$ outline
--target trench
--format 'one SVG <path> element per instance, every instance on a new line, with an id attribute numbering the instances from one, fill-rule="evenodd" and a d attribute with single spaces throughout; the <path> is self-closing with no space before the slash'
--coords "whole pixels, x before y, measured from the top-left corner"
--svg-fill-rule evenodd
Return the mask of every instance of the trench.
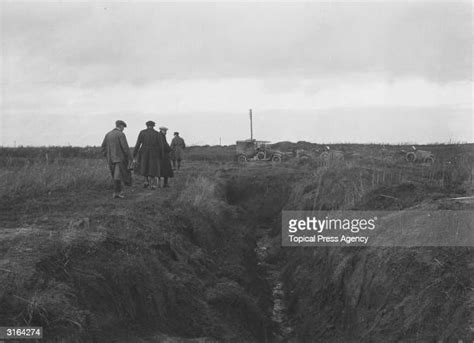
<path id="1" fill-rule="evenodd" d="M 181 193 L 184 203 L 177 208 L 170 203 L 139 203 L 129 212 L 133 215 L 120 217 L 112 214 L 88 219 L 86 228 L 97 231 L 97 242 L 75 236 L 77 243 L 61 248 L 37 264 L 33 284 L 45 294 L 55 296 L 41 308 L 48 310 L 49 322 L 59 323 L 53 334 L 62 339 L 49 339 L 45 342 L 164 342 L 244 341 L 249 342 L 289 342 L 312 341 L 331 342 L 354 341 L 434 341 L 465 340 L 470 334 L 467 323 L 470 312 L 468 299 L 472 287 L 467 270 L 472 267 L 473 249 L 394 249 L 330 248 L 290 249 L 281 248 L 279 231 L 282 209 L 297 203 L 303 207 L 331 209 L 340 208 L 348 198 L 348 189 L 333 181 L 342 178 L 336 171 L 328 173 L 328 179 L 314 180 L 303 175 L 269 170 L 265 173 L 230 173 L 218 179 L 219 188 L 209 181 L 202 180 L 194 185 L 203 187 L 188 190 L 203 199 L 197 208 Z M 429 191 L 439 195 L 440 189 L 429 190 L 410 184 L 377 189 L 361 197 L 358 207 L 381 205 L 390 209 L 408 208 L 426 198 Z M 41 324 L 45 313 L 32 311 L 33 323 Z M 17 316 L 19 312 L 14 302 L 7 304 Z M 111 234 L 104 238 L 102 234 L 105 227 L 111 228 Z M 217 194 L 206 194 L 216 187 Z M 75 336 L 66 336 L 74 328 Z M 114 330 L 116 336 L 110 337 L 110 330 Z"/>
<path id="2" fill-rule="evenodd" d="M 263 227 L 259 229 L 264 232 L 261 238 L 257 242 L 256 252 L 258 257 L 259 265 L 264 268 L 267 281 L 271 287 L 271 297 L 272 301 L 271 318 L 275 328 L 272 334 L 273 341 L 278 342 L 291 342 L 293 335 L 294 329 L 289 320 L 288 316 L 284 290 L 284 284 L 281 278 L 281 268 L 274 263 L 267 262 L 269 256 L 268 252 L 273 244 L 268 233 L 272 229 Z"/>
<path id="3" fill-rule="evenodd" d="M 287 312 L 284 283 L 281 276 L 284 264 L 281 260 L 279 225 L 281 218 L 281 211 L 287 202 L 291 193 L 291 185 L 294 180 L 279 176 L 258 176 L 246 178 L 235 178 L 228 181 L 226 186 L 227 200 L 231 205 L 237 205 L 244 211 L 241 220 L 255 232 L 255 249 L 257 265 L 269 286 L 267 291 L 271 300 L 271 307 L 269 313 L 272 329 L 268 342 L 294 342 L 294 330 Z"/>
<path id="4" fill-rule="evenodd" d="M 308 175 L 294 175 L 262 176 L 231 179 L 227 184 L 227 201 L 242 208 L 244 213 L 241 218 L 255 233 L 257 261 L 269 286 L 271 301 L 270 319 L 274 325 L 270 341 L 283 342 L 317 341 L 326 342 L 357 341 L 452 341 L 465 342 L 474 339 L 474 330 L 471 323 L 472 297 L 472 261 L 474 249 L 469 247 L 440 247 L 394 248 L 358 247 L 281 248 L 279 231 L 282 209 L 296 207 L 300 208 L 339 209 L 348 206 L 357 210 L 376 209 L 401 211 L 423 203 L 436 208 L 473 209 L 470 205 L 464 206 L 443 200 L 453 190 L 422 183 L 384 184 L 361 191 L 349 183 L 343 185 L 337 180 L 347 178 L 336 171 L 329 170 L 318 180 L 304 180 Z M 346 195 L 351 192 L 360 192 L 352 197 Z"/>

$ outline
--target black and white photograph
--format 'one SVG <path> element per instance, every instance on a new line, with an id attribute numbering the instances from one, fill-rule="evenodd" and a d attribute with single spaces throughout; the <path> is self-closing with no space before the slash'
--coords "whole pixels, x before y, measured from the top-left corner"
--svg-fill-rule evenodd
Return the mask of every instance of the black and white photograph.
<path id="1" fill-rule="evenodd" d="M 0 0 L 0 343 L 38 342 L 53 343 L 194 343 L 253 342 L 272 343 L 327 342 L 474 343 L 474 243 L 473 2 L 468 0 L 272 1 L 267 0 L 181 1 L 142 0 L 112 1 L 73 0 L 27 1 Z"/>

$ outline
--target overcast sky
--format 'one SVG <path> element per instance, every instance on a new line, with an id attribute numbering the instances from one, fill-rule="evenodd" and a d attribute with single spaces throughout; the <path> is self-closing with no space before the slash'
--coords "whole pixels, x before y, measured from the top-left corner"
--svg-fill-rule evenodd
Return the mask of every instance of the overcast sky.
<path id="1" fill-rule="evenodd" d="M 473 22 L 471 2 L 306 2 L 172 3 L 150 2 L 104 3 L 71 2 L 19 3 L 1 1 L 1 103 L 1 145 L 99 145 L 107 131 L 113 128 L 116 118 L 129 123 L 125 132 L 131 146 L 148 119 L 180 133 L 191 144 L 230 144 L 249 137 L 249 107 L 254 111 L 254 136 L 260 140 L 282 141 L 419 143 L 434 142 L 473 142 L 472 81 L 472 54 Z"/>

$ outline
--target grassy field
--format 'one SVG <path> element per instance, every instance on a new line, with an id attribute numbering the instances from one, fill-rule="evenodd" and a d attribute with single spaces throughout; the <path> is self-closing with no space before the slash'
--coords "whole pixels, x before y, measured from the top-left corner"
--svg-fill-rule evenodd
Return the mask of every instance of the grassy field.
<path id="1" fill-rule="evenodd" d="M 20 148 L 0 148 L 0 165 L 1 169 L 0 188 L 0 197 L 27 197 L 48 194 L 54 191 L 74 190 L 103 187 L 108 177 L 106 165 L 99 148 L 93 147 L 80 148 L 76 147 L 56 147 L 42 148 L 22 147 Z M 419 147 L 432 151 L 437 156 L 434 165 L 428 166 L 418 163 L 407 163 L 400 152 L 403 148 L 408 151 L 410 147 L 394 146 L 345 144 L 332 146 L 334 150 L 342 150 L 345 154 L 344 168 L 359 169 L 359 177 L 369 178 L 372 185 L 388 182 L 400 183 L 406 181 L 414 181 L 436 183 L 449 187 L 453 187 L 469 180 L 472 181 L 472 170 L 474 145 L 444 145 Z M 186 160 L 208 164 L 214 167 L 235 161 L 235 146 L 196 146 L 186 149 Z M 325 166 L 325 162 L 318 159 L 303 161 L 293 158 L 284 159 L 285 165 L 294 165 L 299 169 L 315 169 Z M 299 148 L 319 149 L 323 146 L 304 142 L 297 143 L 278 143 L 273 146 L 289 153 Z M 331 167 L 338 167 L 336 161 Z"/>
<path id="2" fill-rule="evenodd" d="M 435 164 L 407 163 L 399 151 L 409 147 L 347 144 L 330 147 L 345 152 L 344 161 L 299 160 L 289 157 L 279 164 L 256 162 L 240 165 L 235 162 L 235 147 L 192 147 L 188 149 L 182 169 L 172 180 L 170 189 L 144 190 L 137 175 L 124 201 L 111 199 L 112 185 L 106 164 L 97 148 L 0 148 L 0 281 L 0 323 L 7 325 L 42 325 L 48 342 L 85 342 L 132 341 L 141 342 L 178 341 L 176 337 L 247 341 L 271 341 L 287 339 L 329 341 L 429 341 L 469 339 L 472 307 L 472 248 L 361 248 L 281 249 L 279 221 L 282 209 L 330 210 L 335 209 L 408 210 L 418 205 L 446 206 L 446 199 L 473 194 L 472 170 L 474 150 L 472 145 L 443 145 L 422 147 L 436 154 Z M 285 325 L 292 328 L 290 336 L 284 337 L 281 326 L 271 318 L 274 308 L 272 272 L 282 281 L 286 306 Z M 298 148 L 317 149 L 322 146 L 302 142 L 295 144 L 283 143 L 274 147 L 292 152 Z M 258 253 L 262 240 L 266 242 L 264 261 Z M 472 205 L 454 203 L 454 207 L 471 209 Z"/>

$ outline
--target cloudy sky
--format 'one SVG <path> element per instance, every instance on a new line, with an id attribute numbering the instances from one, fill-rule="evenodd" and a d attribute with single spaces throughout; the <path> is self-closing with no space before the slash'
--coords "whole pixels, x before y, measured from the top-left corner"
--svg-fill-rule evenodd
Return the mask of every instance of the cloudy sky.
<path id="1" fill-rule="evenodd" d="M 254 137 L 264 140 L 280 141 L 424 143 L 429 142 L 473 142 L 472 80 L 472 48 L 473 22 L 471 2 L 389 2 L 254 2 L 124 2 L 120 3 L 76 2 L 15 2 L 1 1 L 1 55 L 0 132 L 2 145 L 98 145 L 117 118 L 128 122 L 126 133 L 131 146 L 147 120 L 152 120 L 182 134 L 189 144 L 233 144 L 235 140 L 249 138 L 249 108 L 254 110 Z"/>

